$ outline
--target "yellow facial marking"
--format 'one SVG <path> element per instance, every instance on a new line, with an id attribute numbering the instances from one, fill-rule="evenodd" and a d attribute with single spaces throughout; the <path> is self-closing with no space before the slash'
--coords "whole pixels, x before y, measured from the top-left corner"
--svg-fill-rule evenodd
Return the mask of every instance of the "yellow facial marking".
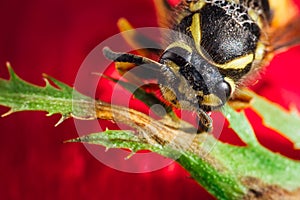
<path id="1" fill-rule="evenodd" d="M 190 30 L 192 34 L 195 44 L 196 47 L 199 52 L 201 52 L 200 48 L 201 36 L 202 38 L 201 34 L 200 19 L 200 15 L 199 13 L 195 13 L 192 18 L 192 23 L 190 27 Z"/>
<path id="2" fill-rule="evenodd" d="M 244 68 L 253 61 L 254 57 L 254 55 L 253 54 L 250 54 L 243 56 L 233 60 L 223 65 L 217 64 L 215 65 L 219 68 L 224 69 L 242 69 Z"/>

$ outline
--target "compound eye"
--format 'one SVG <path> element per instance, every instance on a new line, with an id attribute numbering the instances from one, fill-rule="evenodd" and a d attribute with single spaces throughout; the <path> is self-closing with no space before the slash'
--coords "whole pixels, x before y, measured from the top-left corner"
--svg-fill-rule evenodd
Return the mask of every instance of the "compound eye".
<path id="1" fill-rule="evenodd" d="M 229 99 L 232 90 L 230 84 L 225 81 L 223 81 L 218 83 L 217 83 L 215 87 L 215 91 L 214 91 L 217 96 L 224 102 Z"/>

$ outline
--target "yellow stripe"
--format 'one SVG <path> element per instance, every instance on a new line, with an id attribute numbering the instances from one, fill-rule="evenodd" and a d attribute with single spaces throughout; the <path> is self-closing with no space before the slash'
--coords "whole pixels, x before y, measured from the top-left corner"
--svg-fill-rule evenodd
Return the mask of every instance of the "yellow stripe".
<path id="1" fill-rule="evenodd" d="M 263 24 L 264 26 L 262 19 L 258 14 L 257 11 L 251 9 L 251 10 L 248 11 L 248 13 L 251 19 L 255 22 L 256 22 L 257 25 L 261 28 L 263 28 Z"/>
<path id="2" fill-rule="evenodd" d="M 231 88 L 231 92 L 230 96 L 232 96 L 235 90 L 235 83 L 231 78 L 227 77 L 225 77 L 224 80 L 229 84 Z"/>
<path id="3" fill-rule="evenodd" d="M 248 64 L 252 62 L 254 58 L 254 55 L 253 54 L 249 54 L 244 56 L 243 56 L 233 60 L 223 65 L 217 64 L 215 65 L 219 68 L 224 69 L 241 69 L 245 68 Z"/>
<path id="4" fill-rule="evenodd" d="M 171 43 L 166 49 L 166 50 L 170 49 L 174 47 L 178 47 L 182 48 L 191 53 L 192 53 L 192 48 L 188 45 L 182 41 L 178 41 Z"/>
<path id="5" fill-rule="evenodd" d="M 192 34 L 195 44 L 196 48 L 199 51 L 197 52 L 201 52 L 200 48 L 201 36 L 202 38 L 201 32 L 200 19 L 200 15 L 199 13 L 195 13 L 193 16 L 192 21 L 192 23 L 190 27 L 190 30 Z"/>
<path id="6" fill-rule="evenodd" d="M 203 1 L 199 1 L 195 2 L 191 2 L 190 5 L 190 11 L 193 12 L 200 10 L 206 3 Z"/>
<path id="7" fill-rule="evenodd" d="M 235 4 L 239 4 L 239 0 L 228 0 L 228 2 L 235 3 Z"/>
<path id="8" fill-rule="evenodd" d="M 255 59 L 258 60 L 263 60 L 263 59 L 265 55 L 265 51 L 266 47 L 265 46 L 262 42 L 258 42 L 255 54 Z"/>

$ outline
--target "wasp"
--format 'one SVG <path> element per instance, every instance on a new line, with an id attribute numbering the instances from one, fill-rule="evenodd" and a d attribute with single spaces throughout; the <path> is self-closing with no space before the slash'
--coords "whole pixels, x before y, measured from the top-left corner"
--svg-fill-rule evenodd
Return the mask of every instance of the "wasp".
<path id="1" fill-rule="evenodd" d="M 183 0 L 173 8 L 159 9 L 165 17 L 169 16 L 168 25 L 175 33 L 167 37 L 172 39 L 164 50 L 160 53 L 158 61 L 146 57 L 128 53 L 113 52 L 108 48 L 104 48 L 104 54 L 107 58 L 116 62 L 127 63 L 132 63 L 136 65 L 149 64 L 157 68 L 160 74 L 159 85 L 163 97 L 174 107 L 193 111 L 197 113 L 199 120 L 199 132 L 210 132 L 212 128 L 212 120 L 209 113 L 214 110 L 220 109 L 228 100 L 234 98 L 239 88 L 251 79 L 256 79 L 260 68 L 269 62 L 274 52 L 295 44 L 299 41 L 300 30 L 299 21 L 294 11 L 290 11 L 290 16 L 286 18 L 284 24 L 280 15 L 284 12 L 278 10 L 289 7 L 293 3 L 289 1 L 261 0 Z M 167 1 L 157 0 L 160 6 L 167 5 Z"/>

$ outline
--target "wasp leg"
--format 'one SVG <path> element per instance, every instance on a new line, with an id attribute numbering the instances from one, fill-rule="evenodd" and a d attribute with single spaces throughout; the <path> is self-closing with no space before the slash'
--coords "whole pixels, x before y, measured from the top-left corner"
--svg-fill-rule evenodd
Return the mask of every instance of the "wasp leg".
<path id="1" fill-rule="evenodd" d="M 198 109 L 197 113 L 199 120 L 198 129 L 198 133 L 209 132 L 209 133 L 212 132 L 212 120 L 210 116 L 204 111 L 202 109 Z"/>
<path id="2" fill-rule="evenodd" d="M 233 109 L 238 110 L 246 109 L 246 108 L 250 107 L 251 103 L 251 101 L 253 97 L 251 94 L 252 93 L 246 92 L 248 91 L 242 88 L 239 88 L 238 92 L 237 90 L 233 97 L 230 98 L 227 103 L 229 103 L 227 104 L 233 108 Z"/>

